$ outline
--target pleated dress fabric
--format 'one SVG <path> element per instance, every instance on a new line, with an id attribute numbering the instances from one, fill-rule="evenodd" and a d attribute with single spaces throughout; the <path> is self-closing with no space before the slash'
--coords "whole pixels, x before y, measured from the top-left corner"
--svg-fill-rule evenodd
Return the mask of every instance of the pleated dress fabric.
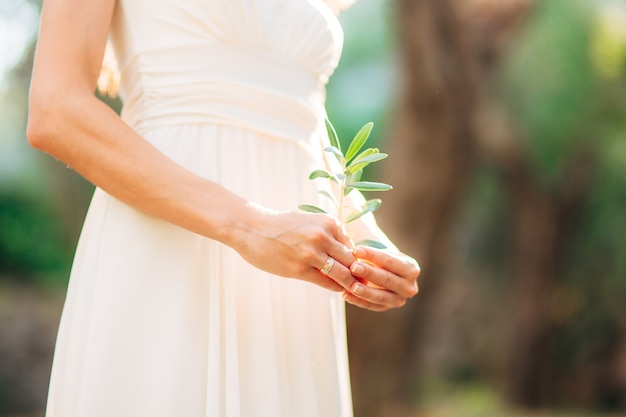
<path id="1" fill-rule="evenodd" d="M 276 277 L 250 266 L 232 248 L 143 214 L 96 188 L 79 242 L 57 339 L 46 417 L 348 417 L 352 415 L 343 301 L 340 295 L 297 280 Z M 320 0 L 117 0 L 111 36 L 121 70 L 122 119 L 165 154 L 189 170 L 222 185 L 245 198 L 275 210 L 295 210 L 299 204 L 318 202 L 318 183 L 307 179 L 309 171 L 327 164 L 322 149 L 327 140 L 323 126 L 325 84 L 338 62 L 343 38 L 335 13 L 341 5 Z"/>

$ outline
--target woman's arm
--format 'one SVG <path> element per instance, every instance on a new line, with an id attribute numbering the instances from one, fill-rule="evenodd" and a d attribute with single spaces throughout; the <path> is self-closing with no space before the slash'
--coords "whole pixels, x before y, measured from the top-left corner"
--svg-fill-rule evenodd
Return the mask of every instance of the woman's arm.
<path id="1" fill-rule="evenodd" d="M 306 280 L 333 290 L 350 290 L 357 282 L 346 267 L 355 259 L 346 246 L 350 242 L 333 218 L 302 213 L 276 213 L 265 210 L 243 199 L 215 183 L 199 177 L 173 162 L 130 128 L 111 110 L 94 96 L 94 92 L 115 4 L 114 0 L 87 2 L 80 0 L 46 0 L 43 6 L 39 39 L 34 64 L 27 135 L 31 145 L 54 156 L 112 195 L 144 212 L 231 246 L 257 267 L 279 275 Z M 332 268 L 329 279 L 317 271 L 326 263 L 327 253 L 340 261 Z"/>
<path id="2" fill-rule="evenodd" d="M 218 240 L 228 240 L 227 231 L 234 228 L 226 210 L 219 210 L 219 205 L 209 205 L 203 200 L 221 191 L 173 163 L 121 121 L 117 115 L 93 95 L 98 76 L 115 1 L 111 0 L 88 2 L 77 0 L 46 0 L 43 7 L 39 40 L 35 57 L 31 88 L 29 119 L 27 135 L 31 145 L 50 154 L 67 164 L 89 180 L 116 197 L 144 211 Z M 240 203 L 233 194 L 223 193 L 229 203 Z M 214 213 L 197 213 L 208 208 Z"/>
<path id="3" fill-rule="evenodd" d="M 95 88 L 116 0 L 89 2 L 81 0 L 44 0 L 40 30 L 32 78 L 27 136 L 32 146 L 52 155 L 116 198 L 146 213 L 231 246 L 253 265 L 274 274 L 308 281 L 328 289 L 356 294 L 366 308 L 385 309 L 399 305 L 402 295 L 382 293 L 359 283 L 348 269 L 355 259 L 348 247 L 350 241 L 338 222 L 330 216 L 295 212 L 283 213 L 271 212 L 245 200 L 215 183 L 194 174 L 175 163 L 130 128 L 111 110 L 94 96 Z M 319 272 L 329 254 L 337 260 L 327 277 Z"/>

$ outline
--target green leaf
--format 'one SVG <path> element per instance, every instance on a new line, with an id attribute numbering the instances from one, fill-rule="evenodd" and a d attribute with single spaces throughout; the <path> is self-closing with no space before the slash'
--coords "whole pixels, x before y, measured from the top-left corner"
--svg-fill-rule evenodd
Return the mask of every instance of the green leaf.
<path id="1" fill-rule="evenodd" d="M 331 145 L 332 146 L 336 148 L 341 152 L 341 148 L 336 131 L 329 119 L 325 119 L 325 123 L 328 135 Z"/>
<path id="2" fill-rule="evenodd" d="M 364 150 L 355 157 L 353 163 L 357 160 L 365 157 L 372 154 L 378 153 L 380 152 L 378 148 L 368 148 Z"/>
<path id="3" fill-rule="evenodd" d="M 378 199 L 373 199 L 367 201 L 363 206 L 354 210 L 348 217 L 345 222 L 346 224 L 356 220 L 366 214 L 372 212 L 376 210 L 381 206 L 382 200 Z"/>
<path id="4" fill-rule="evenodd" d="M 302 205 L 298 206 L 298 208 L 303 211 L 311 213 L 319 213 L 328 214 L 326 211 L 316 206 L 310 205 Z"/>
<path id="5" fill-rule="evenodd" d="M 388 247 L 382 243 L 378 241 L 369 239 L 364 239 L 366 240 L 362 240 L 355 243 L 356 246 L 366 246 L 378 249 L 387 249 Z"/>
<path id="6" fill-rule="evenodd" d="M 356 159 L 347 167 L 347 173 L 351 174 L 358 171 L 363 169 L 370 164 L 381 160 L 387 158 L 388 155 L 384 153 L 375 153 L 366 156 L 362 158 Z"/>
<path id="7" fill-rule="evenodd" d="M 360 158 L 368 155 L 374 153 L 378 153 L 380 152 L 379 148 L 378 148 L 370 147 L 372 148 L 367 148 L 359 153 L 356 157 L 356 158 Z"/>
<path id="8" fill-rule="evenodd" d="M 376 152 L 375 153 L 371 153 L 354 159 L 351 164 L 348 165 L 348 167 L 365 162 L 369 163 L 378 161 L 384 159 L 388 157 L 388 154 L 384 153 Z"/>
<path id="9" fill-rule="evenodd" d="M 338 157 L 343 158 L 344 156 L 340 150 L 333 146 L 329 146 L 324 148 L 325 151 L 333 154 Z"/>
<path id="10" fill-rule="evenodd" d="M 352 141 L 345 156 L 346 160 L 350 160 L 356 155 L 368 139 L 373 127 L 373 123 L 369 122 L 361 128 L 361 129 L 356 135 Z"/>
<path id="11" fill-rule="evenodd" d="M 326 178 L 331 180 L 338 184 L 339 182 L 336 176 L 329 172 L 325 170 L 315 170 L 309 175 L 309 179 L 314 180 L 312 179 L 321 178 Z"/>
<path id="12" fill-rule="evenodd" d="M 344 195 L 347 195 L 351 189 L 355 189 L 363 191 L 384 191 L 391 190 L 393 187 L 390 185 L 384 183 L 376 182 L 361 181 L 357 182 L 354 182 L 347 185 Z"/>
<path id="13" fill-rule="evenodd" d="M 339 205 L 335 198 L 332 194 L 325 190 L 321 190 L 317 192 L 331 200 L 334 204 L 334 205 L 338 207 Z"/>

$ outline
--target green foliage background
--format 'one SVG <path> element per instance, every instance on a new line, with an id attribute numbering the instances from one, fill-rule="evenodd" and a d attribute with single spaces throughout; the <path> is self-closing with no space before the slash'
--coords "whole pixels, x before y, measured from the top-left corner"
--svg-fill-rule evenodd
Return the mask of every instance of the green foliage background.
<path id="1" fill-rule="evenodd" d="M 549 191 L 564 181 L 567 163 L 571 165 L 574 154 L 582 150 L 588 154 L 593 163 L 592 190 L 575 222 L 574 239 L 563 248 L 566 254 L 561 273 L 565 282 L 576 288 L 582 298 L 593 307 L 584 310 L 591 315 L 617 306 L 612 314 L 623 313 L 626 288 L 626 1 L 551 0 L 539 3 L 529 26 L 510 50 L 500 80 L 505 101 L 529 152 L 532 171 L 538 182 Z"/>
<path id="2" fill-rule="evenodd" d="M 560 292 L 555 314 L 561 320 L 556 348 L 557 367 L 569 370 L 600 364 L 604 356 L 618 344 L 626 329 L 626 0 L 539 0 L 528 23 L 507 50 L 506 59 L 492 83 L 502 107 L 511 116 L 512 124 L 527 153 L 533 176 L 546 192 L 558 192 L 574 156 L 582 150 L 592 158 L 593 186 L 582 210 L 575 214 L 571 240 L 562 248 L 564 260 L 560 266 Z M 27 146 L 24 134 L 28 85 L 33 46 L 26 42 L 24 56 L 0 85 L 0 282 L 28 282 L 63 289 L 66 284 L 75 244 L 92 187 L 55 162 Z M 369 144 L 386 152 L 384 136 L 393 122 L 393 104 L 397 87 L 396 51 L 394 47 L 394 23 L 390 3 L 385 0 L 362 1 L 342 17 L 347 39 L 342 61 L 328 87 L 328 111 L 340 137 L 348 141 L 367 120 L 376 122 Z M 495 299 L 507 291 L 511 273 L 511 208 L 506 200 L 506 186 L 488 164 L 479 166 L 461 211 L 458 233 L 467 250 L 449 254 Z M 0 5 L 0 21 L 38 13 L 39 2 L 9 1 Z M 455 375 L 471 375 L 487 386 L 490 376 L 464 363 Z M 499 405 L 474 415 L 503 415 Z M 450 414 L 439 414 L 431 409 L 428 415 L 462 415 L 458 409 Z M 33 18 L 21 17 L 24 25 L 33 25 Z M 597 406 L 611 407 L 611 396 Z M 16 12 L 18 7 L 31 9 L 30 12 Z M 470 399 L 483 398 L 485 391 Z M 488 318 L 488 306 L 475 306 L 484 309 Z M 460 409 L 470 407 L 463 401 Z"/>

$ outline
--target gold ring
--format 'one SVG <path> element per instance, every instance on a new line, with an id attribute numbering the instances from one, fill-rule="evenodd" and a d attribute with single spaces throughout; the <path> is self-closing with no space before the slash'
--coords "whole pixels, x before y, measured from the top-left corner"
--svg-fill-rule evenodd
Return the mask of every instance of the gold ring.
<path id="1" fill-rule="evenodd" d="M 329 255 L 324 265 L 320 270 L 321 273 L 325 275 L 328 275 L 333 266 L 335 262 L 335 259 Z"/>

